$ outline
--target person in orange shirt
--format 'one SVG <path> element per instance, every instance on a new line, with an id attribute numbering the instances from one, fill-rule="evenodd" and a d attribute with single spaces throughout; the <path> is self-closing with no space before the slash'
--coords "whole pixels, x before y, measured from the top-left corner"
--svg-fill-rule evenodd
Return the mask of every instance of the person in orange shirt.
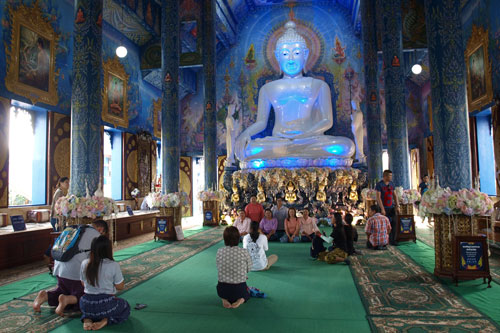
<path id="1" fill-rule="evenodd" d="M 252 196 L 250 199 L 250 203 L 245 207 L 245 212 L 246 216 L 250 218 L 251 221 L 254 221 L 259 222 L 263 219 L 264 215 L 264 211 L 263 207 L 259 202 L 258 204 L 256 196 Z"/>

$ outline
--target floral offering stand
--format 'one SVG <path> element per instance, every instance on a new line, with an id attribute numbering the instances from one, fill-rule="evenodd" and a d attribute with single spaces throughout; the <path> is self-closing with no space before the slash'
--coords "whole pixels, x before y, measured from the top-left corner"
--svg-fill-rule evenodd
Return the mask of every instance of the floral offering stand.
<path id="1" fill-rule="evenodd" d="M 197 199 L 203 202 L 203 226 L 218 226 L 220 222 L 220 201 L 224 199 L 225 196 L 223 192 L 219 191 L 209 190 L 201 191 L 197 194 Z"/>
<path id="2" fill-rule="evenodd" d="M 441 277 L 453 278 L 457 283 L 460 275 L 464 279 L 472 279 L 490 276 L 488 263 L 489 249 L 489 244 L 486 240 L 486 235 L 481 234 L 478 221 L 493 213 L 493 203 L 487 195 L 475 189 L 462 189 L 458 191 L 452 191 L 448 188 L 444 189 L 438 185 L 433 187 L 423 195 L 421 203 L 421 213 L 425 216 L 434 216 L 435 267 L 434 275 Z M 477 249 L 479 254 L 476 263 L 469 263 L 464 266 L 464 253 L 457 250 L 460 244 L 479 244 Z M 485 242 L 477 242 L 478 238 Z"/>
<path id="3" fill-rule="evenodd" d="M 180 236 L 177 235 L 177 229 L 182 234 L 182 207 L 189 205 L 189 196 L 184 192 L 176 192 L 163 194 L 160 192 L 149 193 L 148 197 L 153 207 L 158 209 L 159 213 L 156 219 L 155 232 L 154 238 L 174 240 L 181 240 Z M 168 223 L 166 231 L 159 226 L 160 221 Z"/>

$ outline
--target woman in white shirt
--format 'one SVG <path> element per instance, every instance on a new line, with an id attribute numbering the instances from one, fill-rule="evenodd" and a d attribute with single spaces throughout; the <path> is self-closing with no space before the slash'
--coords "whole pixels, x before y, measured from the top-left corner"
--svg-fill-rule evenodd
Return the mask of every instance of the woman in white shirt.
<path id="1" fill-rule="evenodd" d="M 251 270 L 254 271 L 266 270 L 270 268 L 278 259 L 278 255 L 271 255 L 267 258 L 265 253 L 268 249 L 268 242 L 267 237 L 259 232 L 259 223 L 253 220 L 250 224 L 250 233 L 243 237 L 243 248 L 247 249 L 252 259 L 253 264 Z"/>
<path id="2" fill-rule="evenodd" d="M 116 292 L 124 288 L 124 279 L 119 264 L 113 260 L 111 240 L 104 236 L 100 236 L 93 240 L 91 247 L 90 258 L 83 261 L 81 265 L 80 278 L 84 287 L 85 294 L 80 298 L 80 306 L 84 330 L 98 330 L 107 325 L 120 323 L 126 320 L 130 314 L 130 307 L 127 301 L 115 296 Z"/>

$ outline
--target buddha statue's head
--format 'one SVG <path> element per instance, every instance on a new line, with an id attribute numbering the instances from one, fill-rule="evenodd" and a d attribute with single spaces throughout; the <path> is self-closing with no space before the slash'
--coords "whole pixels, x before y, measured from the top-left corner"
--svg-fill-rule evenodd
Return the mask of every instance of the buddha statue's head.
<path id="1" fill-rule="evenodd" d="M 285 26 L 285 32 L 278 40 L 276 44 L 275 55 L 282 71 L 286 76 L 294 77 L 302 74 L 302 70 L 304 69 L 309 54 L 309 50 L 307 47 L 305 39 L 297 33 L 296 28 L 295 30 L 296 24 L 292 21 L 288 21 Z"/>

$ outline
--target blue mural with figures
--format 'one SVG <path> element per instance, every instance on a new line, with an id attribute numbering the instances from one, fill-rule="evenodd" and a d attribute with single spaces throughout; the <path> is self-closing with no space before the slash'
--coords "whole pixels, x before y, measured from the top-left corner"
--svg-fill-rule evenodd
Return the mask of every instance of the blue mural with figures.
<path id="1" fill-rule="evenodd" d="M 120 63 L 124 66 L 126 72 L 129 76 L 127 96 L 129 103 L 128 116 L 129 122 L 128 131 L 134 132 L 147 131 L 153 134 L 153 101 L 161 97 L 161 92 L 155 87 L 146 82 L 142 78 L 140 68 L 140 51 L 138 47 L 123 36 L 111 26 L 105 22 L 103 36 L 103 59 L 106 60 L 112 57 L 116 57 L 116 49 L 119 45 L 123 45 L 127 48 L 128 52 L 125 58 L 120 59 Z"/>
<path id="2" fill-rule="evenodd" d="M 119 23 L 103 21 L 103 32 L 102 55 L 105 60 L 114 56 L 117 45 L 124 44 L 128 50 L 127 58 L 120 60 L 129 76 L 128 89 L 128 99 L 130 103 L 129 112 L 129 128 L 123 129 L 130 132 L 147 131 L 153 134 L 153 101 L 161 97 L 161 92 L 156 88 L 143 80 L 140 69 L 140 50 L 138 46 L 113 27 Z M 45 16 L 50 22 L 55 31 L 59 36 L 56 52 L 55 67 L 59 72 L 57 88 L 58 96 L 58 105 L 48 105 L 37 102 L 37 106 L 53 111 L 69 115 L 71 111 L 71 106 L 73 62 L 74 1 L 66 0 L 39 0 L 40 7 Z M 16 8 L 20 3 L 31 5 L 33 1 L 1 1 L 0 10 L 1 25 L 0 30 L 3 42 L 0 54 L 0 78 L 6 77 L 6 54 L 4 50 L 4 45 L 10 45 L 12 24 L 8 11 L 9 6 Z M 17 100 L 31 104 L 30 100 L 7 90 L 3 78 L 0 82 L 0 96 L 10 99 Z M 127 1 L 126 5 L 131 6 L 144 17 L 149 17 L 149 7 L 154 9 L 158 6 L 151 1 L 141 4 L 143 11 L 137 5 L 133 5 L 134 1 Z M 151 28 L 155 31 L 158 24 L 155 14 L 151 21 Z"/>
<path id="3" fill-rule="evenodd" d="M 55 33 L 59 35 L 55 52 L 55 66 L 59 71 L 58 83 L 57 87 L 58 95 L 58 102 L 56 106 L 50 105 L 39 104 L 37 105 L 60 113 L 69 114 L 71 109 L 71 88 L 73 51 L 73 34 L 74 24 L 72 15 L 74 6 L 73 1 L 49 0 L 39 0 L 39 4 L 44 15 L 50 22 Z M 17 100 L 31 104 L 30 100 L 6 89 L 4 78 L 6 75 L 6 58 L 5 45 L 10 47 L 11 41 L 12 21 L 9 15 L 9 8 L 17 9 L 20 3 L 31 7 L 33 1 L 0 1 L 0 13 L 1 23 L 0 30 L 2 41 L 0 49 L 0 88 L 0 95 L 5 98 Z"/>

